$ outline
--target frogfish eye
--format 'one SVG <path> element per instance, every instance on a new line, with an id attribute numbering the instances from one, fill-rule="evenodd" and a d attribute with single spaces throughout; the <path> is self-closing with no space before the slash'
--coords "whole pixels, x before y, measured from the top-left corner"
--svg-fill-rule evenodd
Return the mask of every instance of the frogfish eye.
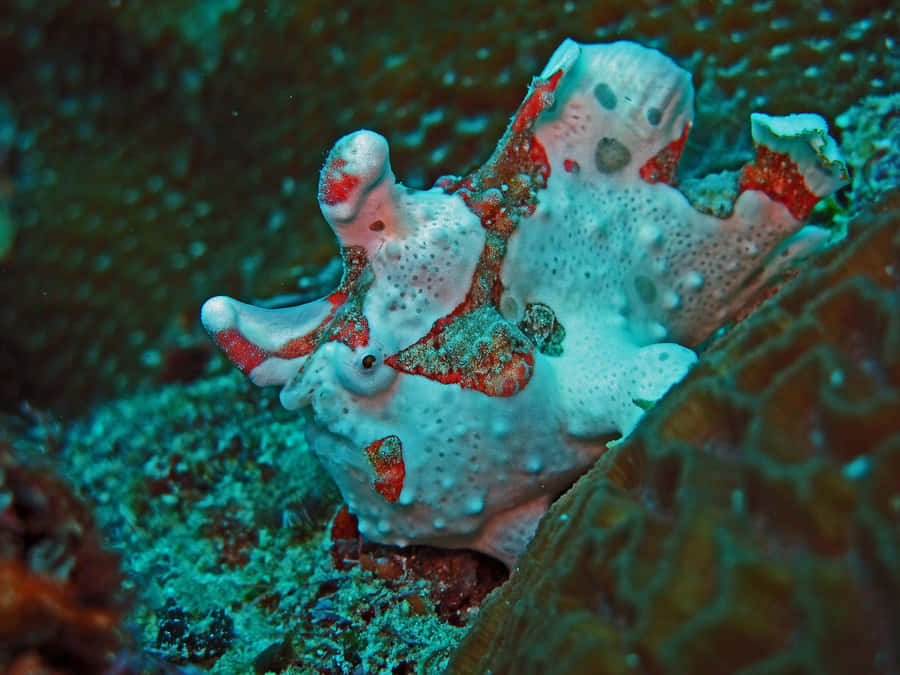
<path id="1" fill-rule="evenodd" d="M 367 345 L 354 349 L 341 345 L 335 350 L 333 363 L 338 381 L 345 389 L 354 394 L 365 396 L 372 396 L 386 389 L 396 379 L 397 371 L 383 362 L 389 353 L 385 348 L 383 344 L 375 340 L 371 340 Z"/>

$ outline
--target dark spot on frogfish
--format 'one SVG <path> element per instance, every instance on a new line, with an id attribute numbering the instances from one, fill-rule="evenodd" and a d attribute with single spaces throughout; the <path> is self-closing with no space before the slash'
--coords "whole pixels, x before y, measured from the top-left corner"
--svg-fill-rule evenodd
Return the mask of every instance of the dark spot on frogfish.
<path id="1" fill-rule="evenodd" d="M 614 173 L 622 169 L 630 162 L 631 158 L 630 152 L 626 146 L 616 139 L 612 138 L 603 138 L 597 143 L 596 154 L 596 161 L 597 167 L 600 172 L 605 174 Z"/>

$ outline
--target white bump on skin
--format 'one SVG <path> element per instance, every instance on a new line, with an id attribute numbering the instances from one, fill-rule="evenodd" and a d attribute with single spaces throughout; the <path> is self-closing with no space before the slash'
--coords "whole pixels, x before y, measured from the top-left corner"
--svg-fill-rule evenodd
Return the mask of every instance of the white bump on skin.
<path id="1" fill-rule="evenodd" d="M 465 508 L 466 512 L 470 515 L 476 515 L 482 512 L 484 508 L 484 499 L 479 496 L 473 496 L 466 499 Z"/>
<path id="2" fill-rule="evenodd" d="M 543 467 L 543 461 L 541 457 L 536 455 L 532 455 L 526 459 L 525 464 L 525 470 L 529 473 L 535 474 L 539 472 Z"/>
<path id="3" fill-rule="evenodd" d="M 691 270 L 684 274 L 682 278 L 685 288 L 693 291 L 698 290 L 703 287 L 704 281 L 703 277 L 695 271 Z"/>
<path id="4" fill-rule="evenodd" d="M 661 303 L 664 308 L 670 310 L 678 308 L 680 304 L 680 298 L 677 293 L 676 293 L 670 289 L 665 289 L 661 295 Z"/>
<path id="5" fill-rule="evenodd" d="M 662 233 L 660 229 L 653 225 L 643 225 L 638 228 L 637 237 L 637 241 L 643 246 L 648 248 L 658 245 L 662 243 Z"/>

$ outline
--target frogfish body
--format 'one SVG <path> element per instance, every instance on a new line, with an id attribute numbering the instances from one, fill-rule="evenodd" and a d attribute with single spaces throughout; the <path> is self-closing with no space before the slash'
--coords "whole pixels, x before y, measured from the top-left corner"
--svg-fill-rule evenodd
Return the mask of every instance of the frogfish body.
<path id="1" fill-rule="evenodd" d="M 629 42 L 587 45 L 565 40 L 533 83 L 493 154 L 481 169 L 466 177 L 444 176 L 430 190 L 413 190 L 397 182 L 390 166 L 387 140 L 373 131 L 361 130 L 337 140 L 321 173 L 318 198 L 323 213 L 339 240 L 345 269 L 338 289 L 322 299 L 295 307 L 264 310 L 220 295 L 205 302 L 201 321 L 221 349 L 256 385 L 280 385 L 282 405 L 290 409 L 311 405 L 314 415 L 306 434 L 311 447 L 335 480 L 365 537 L 378 542 L 475 548 L 513 564 L 551 501 L 606 451 L 608 441 L 628 434 L 648 407 L 684 376 L 697 357 L 692 348 L 743 309 L 772 273 L 821 239 L 813 228 L 801 228 L 814 204 L 846 183 L 847 171 L 823 119 L 816 115 L 750 116 L 756 159 L 738 172 L 727 214 L 699 210 L 674 186 L 677 164 L 693 119 L 693 90 L 689 74 L 660 52 Z"/>

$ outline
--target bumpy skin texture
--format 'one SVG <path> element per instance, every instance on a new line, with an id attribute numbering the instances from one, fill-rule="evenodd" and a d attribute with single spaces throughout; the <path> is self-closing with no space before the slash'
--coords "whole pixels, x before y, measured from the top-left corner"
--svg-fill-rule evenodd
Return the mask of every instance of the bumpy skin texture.
<path id="1" fill-rule="evenodd" d="M 703 355 L 692 372 L 647 414 L 633 434 L 603 457 L 548 513 L 508 583 L 488 598 L 448 673 L 734 673 L 899 673 L 897 638 L 900 631 L 900 217 L 900 207 L 892 215 L 854 224 L 849 243 L 820 257 L 777 296 Z"/>
<path id="2" fill-rule="evenodd" d="M 659 52 L 628 42 L 586 46 L 566 39 L 537 78 L 487 164 L 466 178 L 443 176 L 430 191 L 414 191 L 395 182 L 384 137 L 364 130 L 340 138 L 326 161 L 319 183 L 319 203 L 343 250 L 346 272 L 338 290 L 322 300 L 288 309 L 264 311 L 221 296 L 208 301 L 201 312 L 204 325 L 227 355 L 258 385 L 283 385 L 281 400 L 288 409 L 312 403 L 315 417 L 309 442 L 337 482 L 364 535 L 381 542 L 473 547 L 512 563 L 551 500 L 605 451 L 607 440 L 629 433 L 646 407 L 684 376 L 696 357 L 690 349 L 740 309 L 765 277 L 777 244 L 799 229 L 814 203 L 846 182 L 846 170 L 823 119 L 815 115 L 751 116 L 758 156 L 741 174 L 739 194 L 727 219 L 700 213 L 671 183 L 693 119 L 693 92 L 689 74 Z M 782 262 L 817 239 L 806 235 L 777 255 Z"/>

